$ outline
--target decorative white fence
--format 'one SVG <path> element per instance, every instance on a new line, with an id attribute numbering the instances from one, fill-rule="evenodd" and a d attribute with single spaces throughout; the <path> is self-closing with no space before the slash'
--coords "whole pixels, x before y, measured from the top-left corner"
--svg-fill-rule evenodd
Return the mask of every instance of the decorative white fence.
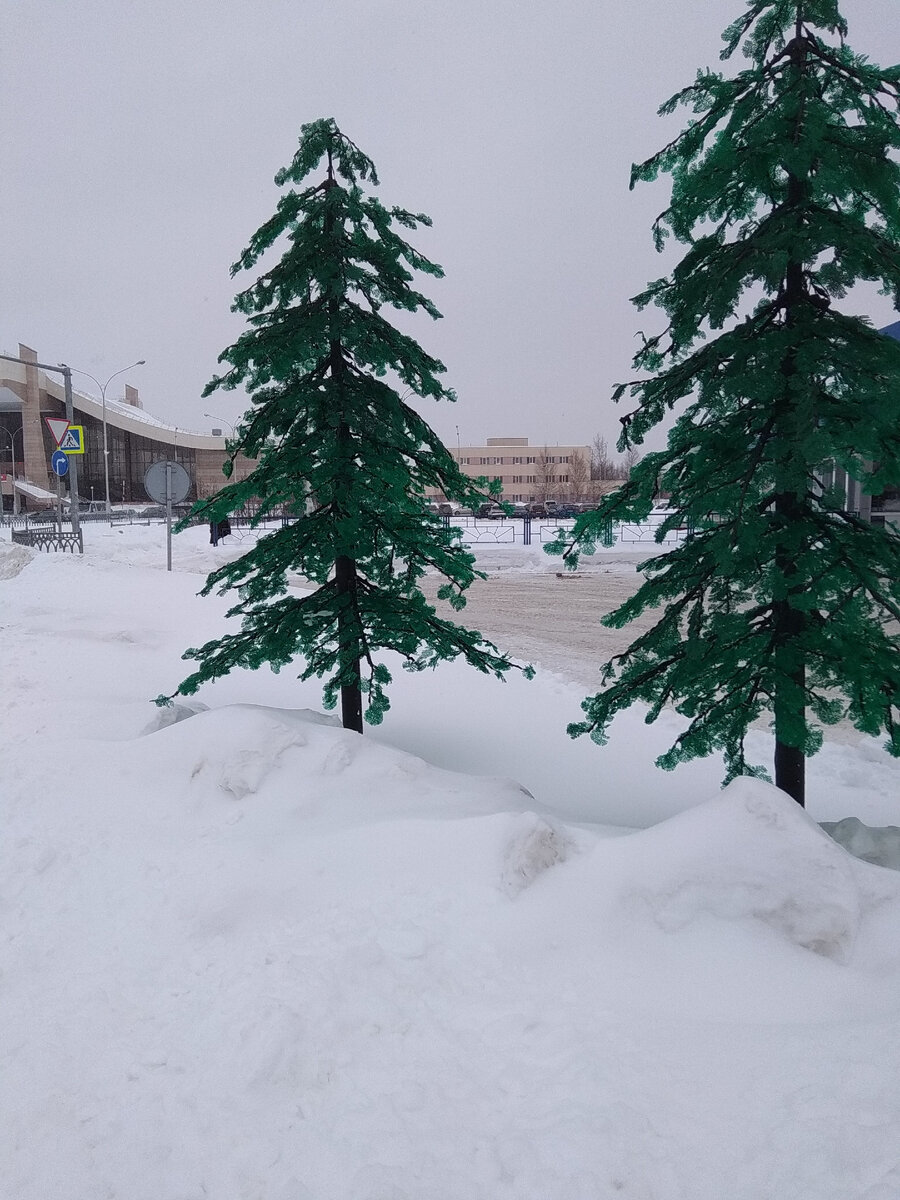
<path id="1" fill-rule="evenodd" d="M 444 518 L 447 525 L 461 529 L 461 541 L 468 544 L 530 543 L 534 541 L 547 544 L 574 527 L 575 519 L 542 519 L 532 520 L 514 517 L 501 520 L 487 520 L 465 516 Z M 679 527 L 669 531 L 661 542 L 657 541 L 657 534 L 665 519 L 665 514 L 653 513 L 646 521 L 638 523 L 620 523 L 612 525 L 613 545 L 629 546 L 676 545 L 687 539 L 690 532 L 687 527 Z"/>

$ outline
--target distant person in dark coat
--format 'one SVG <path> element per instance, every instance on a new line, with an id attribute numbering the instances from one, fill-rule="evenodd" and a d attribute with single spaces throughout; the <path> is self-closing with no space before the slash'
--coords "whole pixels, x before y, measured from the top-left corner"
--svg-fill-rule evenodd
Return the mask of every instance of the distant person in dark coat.
<path id="1" fill-rule="evenodd" d="M 219 540 L 231 535 L 230 521 L 226 518 L 218 522 L 214 521 L 210 521 L 210 542 L 213 546 L 217 545 Z"/>

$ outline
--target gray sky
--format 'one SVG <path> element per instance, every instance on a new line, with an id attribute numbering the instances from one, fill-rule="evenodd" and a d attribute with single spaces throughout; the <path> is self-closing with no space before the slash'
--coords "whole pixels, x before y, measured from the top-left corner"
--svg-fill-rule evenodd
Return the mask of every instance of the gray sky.
<path id="1" fill-rule="evenodd" d="M 139 358 L 148 362 L 114 381 L 107 395 L 121 397 L 124 379 L 139 387 L 146 409 L 186 428 L 209 429 L 205 411 L 234 422 L 244 405 L 237 392 L 200 396 L 221 352 L 244 328 L 229 306 L 250 273 L 230 279 L 229 266 L 278 202 L 273 176 L 293 156 L 301 123 L 329 115 L 377 163 L 382 201 L 429 213 L 435 225 L 412 240 L 445 268 L 446 278 L 423 283 L 445 318 L 436 324 L 422 313 L 406 328 L 445 363 L 459 402 L 422 407 L 427 419 L 449 445 L 482 442 L 487 436 L 526 435 L 533 443 L 588 442 L 598 432 L 618 438 L 618 411 L 609 399 L 613 384 L 628 376 L 636 329 L 654 329 L 654 315 L 636 313 L 628 298 L 672 265 L 653 251 L 649 224 L 668 199 L 666 181 L 628 193 L 630 164 L 656 151 L 687 120 L 685 111 L 668 123 L 655 116 L 658 105 L 703 67 L 717 65 L 721 30 L 745 8 L 739 0 L 300 0 L 5 0 L 0 17 L 0 212 L 3 218 L 0 281 L 0 351 L 14 353 L 22 340 L 49 362 L 66 361 L 102 379 Z M 900 60 L 897 0 L 843 0 L 853 48 L 885 66 Z M 895 319 L 889 300 L 875 296 L 866 309 L 877 325 Z"/>

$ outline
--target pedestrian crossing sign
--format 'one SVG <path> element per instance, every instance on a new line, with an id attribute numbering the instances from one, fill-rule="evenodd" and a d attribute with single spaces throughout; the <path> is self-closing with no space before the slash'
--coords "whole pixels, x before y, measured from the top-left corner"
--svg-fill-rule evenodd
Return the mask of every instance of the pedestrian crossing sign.
<path id="1" fill-rule="evenodd" d="M 63 436 L 59 444 L 59 448 L 67 454 L 84 454 L 84 435 L 83 426 L 79 425 L 70 425 Z"/>

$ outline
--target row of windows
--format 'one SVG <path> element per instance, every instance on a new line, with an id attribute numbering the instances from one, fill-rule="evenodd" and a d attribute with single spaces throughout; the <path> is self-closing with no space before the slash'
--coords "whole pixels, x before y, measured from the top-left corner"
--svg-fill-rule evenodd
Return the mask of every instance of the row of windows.
<path id="1" fill-rule="evenodd" d="M 534 484 L 538 482 L 538 477 L 535 475 L 514 475 L 510 477 L 500 477 L 503 482 L 510 480 L 512 484 Z M 571 477 L 567 474 L 561 475 L 554 475 L 546 482 L 561 483 L 568 483 Z"/>
<path id="2" fill-rule="evenodd" d="M 464 457 L 459 460 L 461 465 L 478 465 L 482 466 L 505 465 L 532 465 L 538 462 L 538 456 L 529 456 L 525 457 L 482 457 L 478 458 Z M 563 456 L 547 456 L 541 460 L 548 465 L 567 464 L 571 461 L 569 455 Z"/>

